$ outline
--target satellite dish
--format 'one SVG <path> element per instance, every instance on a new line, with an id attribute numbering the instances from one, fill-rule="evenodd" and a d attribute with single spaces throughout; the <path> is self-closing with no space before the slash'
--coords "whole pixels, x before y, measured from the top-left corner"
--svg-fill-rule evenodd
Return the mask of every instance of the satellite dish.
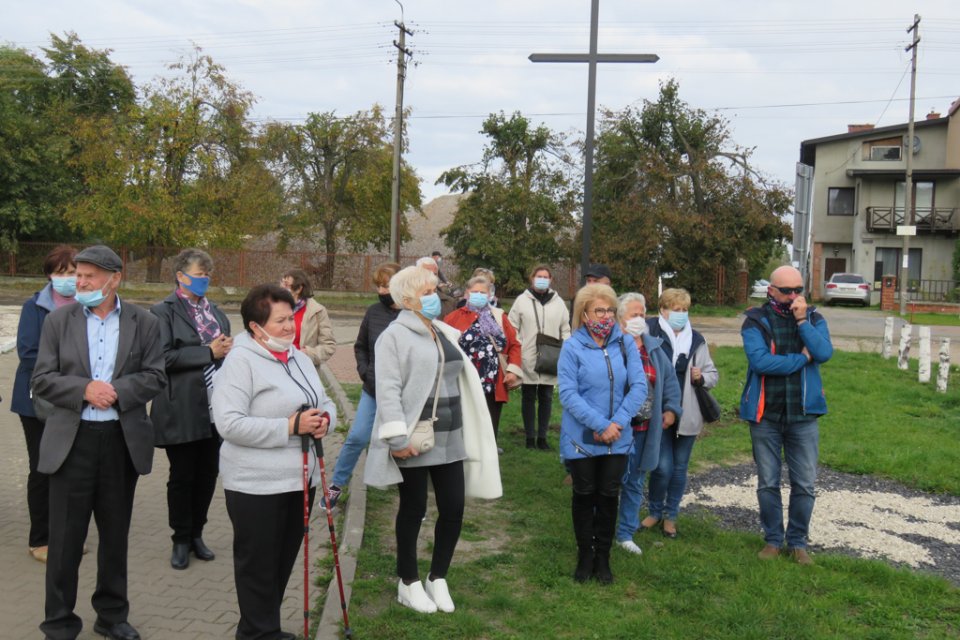
<path id="1" fill-rule="evenodd" d="M 913 140 L 912 151 L 913 155 L 918 154 L 921 148 L 921 142 L 919 136 L 914 135 Z M 907 146 L 908 142 L 908 138 L 905 134 L 903 137 L 903 146 Z"/>

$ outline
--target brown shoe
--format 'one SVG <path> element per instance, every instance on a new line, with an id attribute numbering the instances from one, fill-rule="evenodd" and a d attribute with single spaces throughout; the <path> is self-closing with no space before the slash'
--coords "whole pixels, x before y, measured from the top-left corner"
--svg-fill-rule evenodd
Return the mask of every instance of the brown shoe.
<path id="1" fill-rule="evenodd" d="M 648 530 L 653 528 L 660 523 L 660 519 L 652 516 L 648 516 L 642 520 L 640 524 L 640 530 Z"/>
<path id="2" fill-rule="evenodd" d="M 790 551 L 790 555 L 795 562 L 800 565 L 811 566 L 815 564 L 810 556 L 804 548 L 795 548 Z"/>
<path id="3" fill-rule="evenodd" d="M 39 547 L 30 547 L 28 553 L 36 560 L 43 563 L 47 563 L 48 550 L 48 546 L 44 545 Z"/>
<path id="4" fill-rule="evenodd" d="M 764 560 L 771 560 L 775 559 L 779 556 L 780 552 L 779 548 L 770 544 L 768 544 L 757 554 L 759 559 Z"/>

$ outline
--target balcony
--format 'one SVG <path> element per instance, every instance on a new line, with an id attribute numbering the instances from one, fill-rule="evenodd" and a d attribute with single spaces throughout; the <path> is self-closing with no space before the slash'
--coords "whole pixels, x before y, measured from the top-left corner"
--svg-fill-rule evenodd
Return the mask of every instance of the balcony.
<path id="1" fill-rule="evenodd" d="M 917 207 L 915 211 L 915 222 L 918 234 L 953 234 L 960 231 L 960 218 L 957 214 L 957 208 L 921 208 Z M 905 220 L 905 209 L 898 207 L 867 207 L 867 231 L 872 232 L 885 232 L 895 233 L 898 226 L 907 224 Z"/>

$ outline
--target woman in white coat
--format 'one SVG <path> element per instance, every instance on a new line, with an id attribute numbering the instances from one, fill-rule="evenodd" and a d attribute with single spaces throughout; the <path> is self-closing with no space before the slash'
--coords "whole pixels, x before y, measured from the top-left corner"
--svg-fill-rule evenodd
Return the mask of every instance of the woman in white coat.
<path id="1" fill-rule="evenodd" d="M 557 292 L 552 289 L 552 270 L 546 265 L 538 265 L 529 274 L 530 287 L 517 297 L 507 318 L 516 330 L 522 346 L 521 354 L 523 375 L 521 412 L 525 431 L 527 449 L 550 450 L 546 436 L 552 408 L 553 391 L 557 381 L 556 371 L 537 370 L 538 347 L 537 334 L 542 333 L 564 341 L 571 335 L 567 306 Z"/>

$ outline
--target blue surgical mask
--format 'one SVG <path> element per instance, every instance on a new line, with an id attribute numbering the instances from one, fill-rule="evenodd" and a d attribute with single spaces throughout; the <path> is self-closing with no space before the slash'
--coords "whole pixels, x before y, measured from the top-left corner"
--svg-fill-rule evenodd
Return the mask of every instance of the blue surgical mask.
<path id="1" fill-rule="evenodd" d="M 103 289 L 99 289 L 87 292 L 82 292 L 78 291 L 75 296 L 77 302 L 88 308 L 96 308 L 108 297 L 104 294 Z"/>
<path id="2" fill-rule="evenodd" d="M 489 305 L 489 297 L 486 293 L 478 292 L 470 292 L 467 303 L 469 307 L 475 310 L 480 310 Z"/>
<path id="3" fill-rule="evenodd" d="M 60 295 L 66 297 L 73 297 L 76 293 L 76 276 L 51 276 L 51 285 L 54 291 Z"/>
<path id="4" fill-rule="evenodd" d="M 670 327 L 676 331 L 680 331 L 688 324 L 688 312 L 684 311 L 669 311 L 667 321 Z"/>
<path id="5" fill-rule="evenodd" d="M 534 288 L 539 291 L 545 291 L 549 289 L 550 283 L 550 279 L 545 277 L 534 277 Z"/>
<path id="6" fill-rule="evenodd" d="M 210 276 L 194 276 L 187 274 L 181 274 L 186 278 L 190 280 L 190 284 L 187 284 L 179 280 L 178 281 L 180 285 L 190 292 L 199 297 L 204 297 L 209 287 L 210 280 Z"/>
<path id="7" fill-rule="evenodd" d="M 439 296 L 435 293 L 420 297 L 421 305 L 420 313 L 429 320 L 437 319 L 441 312 L 441 304 Z"/>

